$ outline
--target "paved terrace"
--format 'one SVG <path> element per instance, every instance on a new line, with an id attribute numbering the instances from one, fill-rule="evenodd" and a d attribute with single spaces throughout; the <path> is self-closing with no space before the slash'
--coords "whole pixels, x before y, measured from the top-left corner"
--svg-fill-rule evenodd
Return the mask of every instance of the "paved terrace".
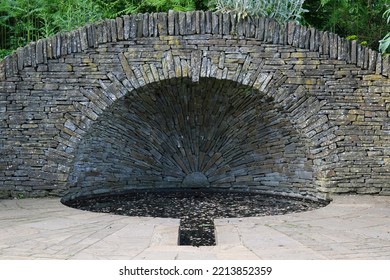
<path id="1" fill-rule="evenodd" d="M 390 196 L 335 196 L 328 206 L 314 211 L 277 216 L 227 219 L 215 220 L 217 245 L 208 247 L 177 246 L 179 219 L 139 217 L 130 217 L 88 212 L 66 207 L 60 203 L 58 198 L 11 200 L 0 200 L 0 259 L 186 259 L 274 259 L 278 260 L 295 259 L 390 259 Z"/>

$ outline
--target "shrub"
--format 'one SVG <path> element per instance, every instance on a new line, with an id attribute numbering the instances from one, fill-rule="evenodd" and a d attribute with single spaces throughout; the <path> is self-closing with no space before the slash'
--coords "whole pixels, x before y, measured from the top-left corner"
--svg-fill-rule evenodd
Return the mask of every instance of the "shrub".
<path id="1" fill-rule="evenodd" d="M 216 10 L 222 12 L 233 12 L 237 13 L 238 17 L 242 18 L 258 16 L 263 17 L 269 17 L 273 18 L 281 24 L 290 21 L 299 21 L 303 13 L 308 11 L 302 8 L 304 0 L 215 0 Z"/>

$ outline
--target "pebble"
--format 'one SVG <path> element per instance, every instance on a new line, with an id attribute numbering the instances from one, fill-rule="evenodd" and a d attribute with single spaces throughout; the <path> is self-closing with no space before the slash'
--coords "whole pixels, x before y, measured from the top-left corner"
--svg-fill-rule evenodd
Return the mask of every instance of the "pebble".
<path id="1" fill-rule="evenodd" d="M 181 219 L 180 226 L 180 245 L 205 246 L 210 246 L 215 245 L 214 227 L 213 220 L 219 218 L 235 218 L 256 216 L 279 215 L 295 212 L 300 212 L 315 209 L 327 205 L 326 201 L 314 201 L 288 197 L 256 193 L 225 191 L 206 191 L 199 190 L 195 191 L 185 191 L 133 192 L 121 195 L 107 195 L 69 201 L 65 204 L 71 207 L 96 212 L 100 212 L 131 216 L 146 216 L 168 218 L 177 218 Z"/>

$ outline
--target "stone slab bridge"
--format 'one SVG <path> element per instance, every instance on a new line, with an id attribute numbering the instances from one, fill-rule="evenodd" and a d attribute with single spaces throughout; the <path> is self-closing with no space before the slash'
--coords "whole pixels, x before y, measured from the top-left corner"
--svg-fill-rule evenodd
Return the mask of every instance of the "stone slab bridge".
<path id="1" fill-rule="evenodd" d="M 128 15 L 94 24 L 30 44 L 0 62 L 0 196 L 39 196 L 68 194 L 72 197 L 109 192 L 120 192 L 133 189 L 188 188 L 211 187 L 317 197 L 325 197 L 330 193 L 352 193 L 390 194 L 390 60 L 371 50 L 333 34 L 289 23 L 283 26 L 268 18 L 237 20 L 236 15 L 196 11 Z"/>

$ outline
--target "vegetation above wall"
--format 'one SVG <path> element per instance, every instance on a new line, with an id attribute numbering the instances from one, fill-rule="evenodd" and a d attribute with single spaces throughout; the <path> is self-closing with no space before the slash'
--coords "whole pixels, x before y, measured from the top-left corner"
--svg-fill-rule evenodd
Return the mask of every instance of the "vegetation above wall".
<path id="1" fill-rule="evenodd" d="M 381 40 L 378 42 L 380 43 L 379 48 L 380 52 L 384 53 L 389 52 L 390 52 L 390 32 L 388 32 L 385 37 Z M 387 23 L 390 24 L 390 8 L 384 13 L 384 17 L 388 16 L 387 17 Z"/>
<path id="2" fill-rule="evenodd" d="M 390 8 L 390 4 L 389 0 L 306 0 L 304 6 L 309 12 L 304 14 L 304 24 L 311 25 L 320 30 L 327 30 L 352 40 L 358 40 L 358 42 L 371 48 L 378 50 L 379 42 L 390 30 L 390 25 L 387 24 L 383 15 L 386 10 Z M 382 49 L 383 54 L 386 51 Z"/>
<path id="3" fill-rule="evenodd" d="M 348 38 L 374 49 L 378 49 L 383 53 L 390 51 L 390 34 L 389 30 L 390 12 L 390 5 L 389 0 L 273 0 L 241 0 L 237 1 L 227 0 L 216 0 L 210 1 L 200 0 L 63 0 L 1 0 L 0 5 L 0 59 L 16 49 L 38 39 L 51 36 L 58 32 L 68 31 L 89 23 L 98 21 L 104 18 L 114 18 L 120 15 L 132 13 L 157 12 L 162 12 L 170 10 L 182 11 L 201 10 L 215 10 L 223 12 L 234 11 L 242 17 L 249 16 L 267 16 L 272 17 L 281 22 L 292 20 L 298 21 L 302 24 L 314 27 L 321 30 L 327 30 Z"/>

